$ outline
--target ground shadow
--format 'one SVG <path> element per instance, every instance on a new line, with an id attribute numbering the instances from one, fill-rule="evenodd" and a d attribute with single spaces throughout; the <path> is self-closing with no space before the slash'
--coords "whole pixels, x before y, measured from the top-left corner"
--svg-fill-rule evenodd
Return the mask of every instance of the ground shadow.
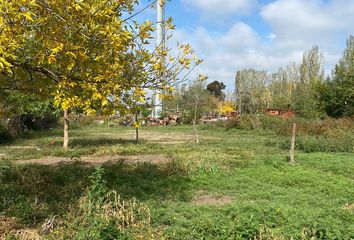
<path id="1" fill-rule="evenodd" d="M 96 147 L 110 145 L 119 145 L 138 144 L 142 144 L 147 142 L 143 140 L 136 141 L 134 140 L 125 139 L 117 138 L 119 139 L 109 138 L 91 138 L 93 139 L 85 138 L 75 138 L 71 140 L 70 141 L 70 146 L 73 147 Z"/>
<path id="2" fill-rule="evenodd" d="M 41 223 L 50 216 L 55 215 L 63 215 L 68 211 L 69 207 L 75 206 L 90 184 L 90 180 L 89 176 L 93 173 L 94 168 L 78 163 L 61 166 L 21 165 L 13 165 L 10 163 L 0 163 L 0 211 L 7 216 L 15 217 L 25 224 L 37 224 Z M 178 172 L 173 170 L 168 166 L 160 166 L 146 163 L 126 164 L 122 161 L 114 165 L 104 166 L 104 179 L 109 189 L 115 190 L 125 199 L 135 198 L 142 201 L 158 201 L 171 199 L 175 200 L 186 201 L 191 200 L 189 178 Z"/>
<path id="3" fill-rule="evenodd" d="M 22 133 L 19 137 L 19 139 L 31 140 L 35 139 L 36 140 L 43 138 L 58 138 L 63 137 L 63 130 L 62 130 L 58 128 L 53 128 L 55 129 L 37 130 L 38 131 L 31 130 L 27 132 Z"/>

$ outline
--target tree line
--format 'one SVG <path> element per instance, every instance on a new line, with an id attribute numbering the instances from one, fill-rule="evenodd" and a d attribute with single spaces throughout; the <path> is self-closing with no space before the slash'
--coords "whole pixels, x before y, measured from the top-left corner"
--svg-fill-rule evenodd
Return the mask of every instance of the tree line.
<path id="1" fill-rule="evenodd" d="M 350 36 L 347 40 L 346 48 L 343 53 L 342 57 L 336 65 L 331 76 L 325 77 L 324 66 L 324 58 L 317 45 L 303 54 L 303 58 L 301 64 L 291 63 L 285 67 L 281 67 L 276 73 L 270 73 L 253 69 L 245 69 L 237 71 L 235 81 L 235 91 L 237 108 L 240 114 L 247 113 L 255 113 L 265 108 L 272 108 L 285 109 L 290 108 L 296 111 L 299 116 L 309 118 L 320 118 L 325 116 L 336 117 L 354 116 L 354 37 Z"/>

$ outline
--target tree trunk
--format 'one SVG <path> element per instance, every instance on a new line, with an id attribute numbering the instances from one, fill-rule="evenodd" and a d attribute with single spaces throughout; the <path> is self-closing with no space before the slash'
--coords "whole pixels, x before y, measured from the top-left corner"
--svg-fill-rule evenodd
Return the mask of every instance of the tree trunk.
<path id="1" fill-rule="evenodd" d="M 198 145 L 199 143 L 199 139 L 197 130 L 196 125 L 196 121 L 197 120 L 193 119 L 193 124 L 195 139 L 195 141 Z"/>
<path id="2" fill-rule="evenodd" d="M 64 135 L 63 144 L 63 148 L 66 149 L 68 148 L 69 140 L 69 120 L 68 111 L 66 110 L 64 110 Z"/>
<path id="3" fill-rule="evenodd" d="M 239 98 L 239 116 L 242 116 L 242 96 L 240 93 Z"/>
<path id="4" fill-rule="evenodd" d="M 198 145 L 199 143 L 199 139 L 196 125 L 197 117 L 197 107 L 198 101 L 195 102 L 194 113 L 193 126 L 195 138 L 195 141 Z"/>
<path id="5" fill-rule="evenodd" d="M 135 141 L 138 142 L 139 138 L 139 126 L 136 126 L 135 129 L 136 130 Z M 138 114 L 136 114 L 135 117 L 135 123 L 138 124 Z"/>
<path id="6" fill-rule="evenodd" d="M 291 144 L 289 158 L 289 163 L 295 163 L 295 157 L 294 159 L 295 149 L 295 144 L 296 128 L 296 123 L 293 123 L 292 132 Z"/>

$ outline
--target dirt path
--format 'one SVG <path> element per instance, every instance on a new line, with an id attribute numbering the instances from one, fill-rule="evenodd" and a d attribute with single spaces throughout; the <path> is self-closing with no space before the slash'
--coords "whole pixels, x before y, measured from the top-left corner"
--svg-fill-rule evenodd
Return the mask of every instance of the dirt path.
<path id="1" fill-rule="evenodd" d="M 171 159 L 166 157 L 160 154 L 158 155 L 134 155 L 126 156 L 122 155 L 104 156 L 88 156 L 80 158 L 76 158 L 72 159 L 63 157 L 44 157 L 39 159 L 35 159 L 25 160 L 16 161 L 17 164 L 38 164 L 42 165 L 55 166 L 67 164 L 71 164 L 77 162 L 81 163 L 85 165 L 94 166 L 107 165 L 111 165 L 121 161 L 125 161 L 129 163 L 145 163 L 143 162 L 154 164 L 161 164 L 169 162 Z"/>
<path id="2" fill-rule="evenodd" d="M 229 196 L 221 196 L 207 195 L 203 195 L 205 196 L 200 196 L 194 199 L 193 202 L 194 204 L 199 205 L 223 205 L 230 204 L 233 202 L 233 198 Z"/>

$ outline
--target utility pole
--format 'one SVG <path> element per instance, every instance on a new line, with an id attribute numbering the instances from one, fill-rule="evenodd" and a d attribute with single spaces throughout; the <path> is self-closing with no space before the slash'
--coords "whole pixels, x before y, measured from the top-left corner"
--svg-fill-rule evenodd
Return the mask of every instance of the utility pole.
<path id="1" fill-rule="evenodd" d="M 167 0 L 157 0 L 157 12 L 156 41 L 156 48 L 160 49 L 164 49 L 165 47 L 165 1 Z M 153 110 L 152 115 L 154 118 L 158 118 L 161 116 L 162 108 L 162 101 L 159 97 L 160 93 L 159 89 L 156 89 L 154 96 L 154 100 L 153 102 L 154 106 Z M 161 59 L 162 63 L 165 64 L 165 59 Z M 161 72 L 160 79 L 161 77 L 162 79 L 163 75 Z M 162 55 L 161 58 L 165 58 Z"/>

